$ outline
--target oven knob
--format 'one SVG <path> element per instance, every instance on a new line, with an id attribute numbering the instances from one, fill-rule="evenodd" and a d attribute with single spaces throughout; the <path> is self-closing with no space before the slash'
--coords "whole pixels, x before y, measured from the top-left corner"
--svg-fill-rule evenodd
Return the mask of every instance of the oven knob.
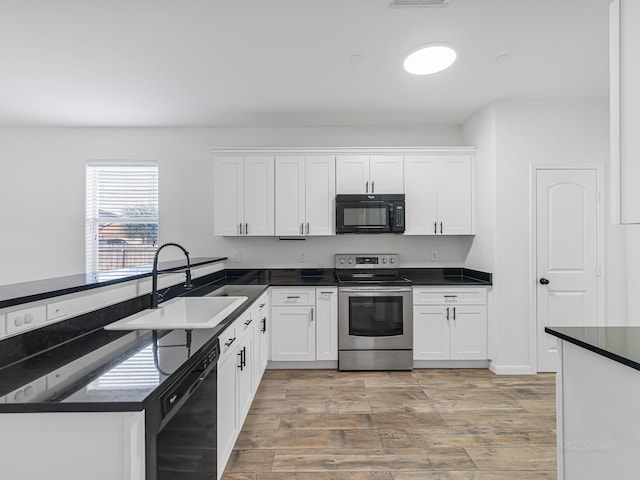
<path id="1" fill-rule="evenodd" d="M 386 264 L 387 262 L 387 258 L 383 258 L 382 261 L 383 264 Z"/>
<path id="2" fill-rule="evenodd" d="M 345 263 L 345 259 L 343 258 L 341 258 L 339 262 L 340 264 L 344 264 Z"/>
<path id="3" fill-rule="evenodd" d="M 353 258 L 349 258 L 348 261 L 349 264 L 353 264 Z"/>
<path id="4" fill-rule="evenodd" d="M 391 259 L 390 257 L 390 262 L 391 264 L 395 263 L 395 259 L 392 257 Z"/>

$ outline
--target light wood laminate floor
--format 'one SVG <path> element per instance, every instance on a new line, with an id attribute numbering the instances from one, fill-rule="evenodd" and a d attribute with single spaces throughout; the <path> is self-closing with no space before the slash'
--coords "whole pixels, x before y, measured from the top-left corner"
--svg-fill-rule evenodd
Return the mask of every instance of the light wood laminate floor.
<path id="1" fill-rule="evenodd" d="M 555 375 L 498 376 L 487 370 L 467 369 L 423 369 L 410 372 L 342 372 L 331 370 L 267 370 L 226 468 L 224 480 L 486 480 L 550 480 L 556 478 Z"/>

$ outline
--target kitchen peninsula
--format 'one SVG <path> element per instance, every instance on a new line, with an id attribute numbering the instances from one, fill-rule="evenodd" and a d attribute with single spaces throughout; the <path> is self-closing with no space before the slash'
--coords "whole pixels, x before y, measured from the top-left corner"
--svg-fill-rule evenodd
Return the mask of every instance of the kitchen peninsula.
<path id="1" fill-rule="evenodd" d="M 640 438 L 638 431 L 640 424 L 640 338 L 640 327 L 546 327 L 546 332 L 560 339 L 560 351 L 561 365 L 557 379 L 558 480 L 592 480 L 606 478 L 626 479 L 635 477 L 640 469 Z"/>

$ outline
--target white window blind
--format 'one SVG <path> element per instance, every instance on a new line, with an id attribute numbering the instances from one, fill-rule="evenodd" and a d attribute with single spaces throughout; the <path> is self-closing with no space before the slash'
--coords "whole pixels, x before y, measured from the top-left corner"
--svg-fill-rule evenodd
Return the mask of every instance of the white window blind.
<path id="1" fill-rule="evenodd" d="M 158 162 L 124 162 L 88 161 L 86 169 L 86 266 L 88 272 L 99 272 L 149 264 L 153 262 L 158 240 Z"/>

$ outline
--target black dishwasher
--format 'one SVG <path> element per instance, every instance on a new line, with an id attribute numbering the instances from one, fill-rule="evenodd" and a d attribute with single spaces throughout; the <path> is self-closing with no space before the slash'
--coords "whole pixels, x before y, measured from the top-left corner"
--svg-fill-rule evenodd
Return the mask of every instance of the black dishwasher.
<path id="1" fill-rule="evenodd" d="M 146 480 L 201 480 L 217 478 L 217 361 L 220 353 L 218 339 L 190 362 L 191 367 L 165 390 L 147 414 L 147 424 L 146 447 Z"/>

